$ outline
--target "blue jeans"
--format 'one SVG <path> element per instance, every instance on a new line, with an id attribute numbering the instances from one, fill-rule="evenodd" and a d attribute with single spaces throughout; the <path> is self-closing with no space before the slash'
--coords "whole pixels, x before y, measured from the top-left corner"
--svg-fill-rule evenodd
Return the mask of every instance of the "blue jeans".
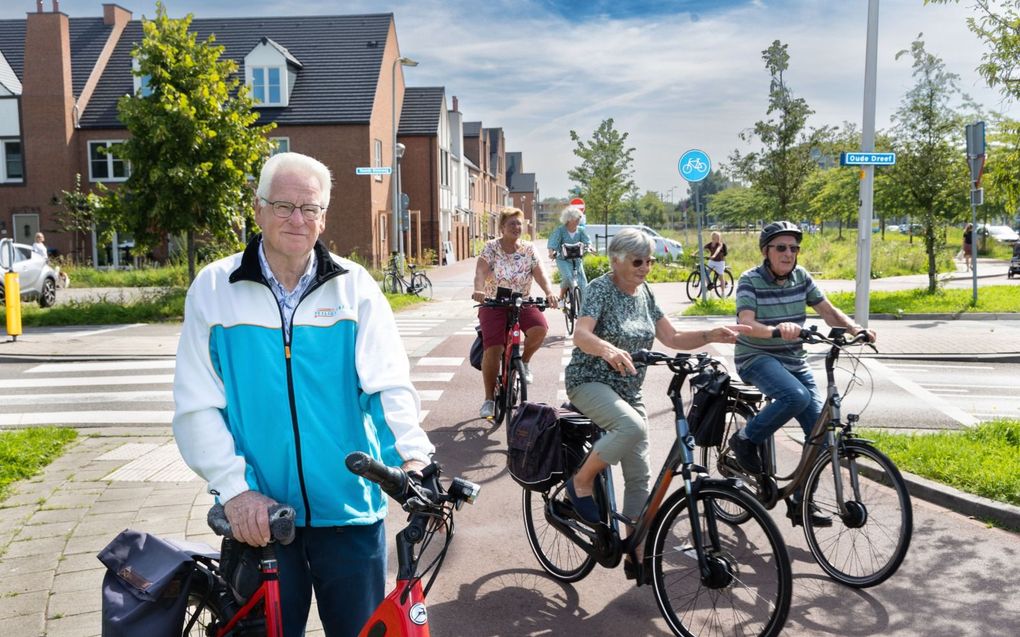
<path id="1" fill-rule="evenodd" d="M 384 525 L 382 521 L 367 526 L 299 527 L 294 542 L 287 546 L 277 545 L 276 551 L 279 567 L 282 613 L 285 637 L 302 637 L 304 633 L 314 587 L 319 615 L 327 637 L 356 637 L 385 595 L 386 563 L 386 541 Z"/>
<path id="2" fill-rule="evenodd" d="M 556 258 L 556 262 L 561 278 L 560 286 L 562 290 L 566 290 L 570 288 L 575 278 L 573 272 L 573 266 L 571 261 L 560 258 Z M 578 260 L 576 281 L 583 299 L 587 284 L 587 280 L 582 261 Z"/>
<path id="3" fill-rule="evenodd" d="M 770 356 L 757 356 L 737 372 L 744 381 L 757 387 L 773 401 L 746 423 L 744 431 L 747 438 L 756 444 L 760 444 L 792 418 L 796 419 L 808 437 L 821 411 L 823 401 L 811 371 L 807 369 L 799 371 L 791 371 L 784 367 L 782 363 Z"/>

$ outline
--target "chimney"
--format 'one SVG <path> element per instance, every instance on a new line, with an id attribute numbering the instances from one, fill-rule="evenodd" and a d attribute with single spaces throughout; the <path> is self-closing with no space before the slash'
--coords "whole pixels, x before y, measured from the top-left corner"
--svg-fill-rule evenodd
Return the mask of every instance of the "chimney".
<path id="1" fill-rule="evenodd" d="M 122 26 L 127 24 L 132 18 L 132 12 L 115 4 L 109 3 L 103 4 L 104 18 L 104 25 L 111 26 Z"/>
<path id="2" fill-rule="evenodd" d="M 55 13 L 60 13 L 59 0 L 53 0 L 52 7 L 53 5 L 53 12 Z"/>
<path id="3" fill-rule="evenodd" d="M 37 13 L 43 13 L 43 0 L 36 0 L 37 8 Z"/>
<path id="4" fill-rule="evenodd" d="M 452 96 L 452 111 L 458 111 L 458 99 L 456 96 Z"/>

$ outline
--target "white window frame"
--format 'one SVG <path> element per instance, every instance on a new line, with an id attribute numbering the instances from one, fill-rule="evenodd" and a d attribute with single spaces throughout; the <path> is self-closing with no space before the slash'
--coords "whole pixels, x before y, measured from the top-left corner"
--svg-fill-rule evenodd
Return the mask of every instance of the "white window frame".
<path id="1" fill-rule="evenodd" d="M 11 138 L 7 139 L 0 139 L 0 183 L 24 183 L 25 162 L 24 159 L 24 144 L 20 138 Z M 9 177 L 7 173 L 7 152 L 6 147 L 8 143 L 18 143 L 21 147 L 21 172 L 22 176 L 13 178 Z"/>
<path id="2" fill-rule="evenodd" d="M 271 137 L 269 138 L 275 145 L 274 150 L 270 154 L 270 156 L 284 152 L 290 152 L 290 141 L 289 137 Z"/>
<path id="3" fill-rule="evenodd" d="M 127 180 L 131 173 L 130 161 L 116 158 L 112 153 L 107 153 L 104 158 L 106 161 L 108 177 L 96 177 L 93 173 L 93 159 L 92 150 L 93 146 L 101 144 L 108 148 L 117 144 L 121 144 L 126 140 L 120 139 L 111 139 L 107 140 L 89 140 L 87 147 L 87 158 L 89 169 L 89 182 L 123 182 Z M 121 161 L 124 165 L 126 174 L 122 177 L 113 177 L 114 161 Z"/>
<path id="4" fill-rule="evenodd" d="M 255 107 L 274 107 L 285 106 L 288 101 L 287 88 L 287 70 L 285 66 L 271 65 L 260 65 L 251 67 L 250 74 L 251 82 L 249 86 L 251 97 L 255 101 Z M 275 69 L 278 73 L 278 85 L 279 99 L 276 101 L 270 101 L 270 91 L 269 72 Z M 260 75 L 264 83 L 264 101 L 260 101 L 256 94 L 256 77 Z"/>
<path id="5" fill-rule="evenodd" d="M 373 139 L 373 161 L 372 165 L 375 167 L 383 167 L 383 142 L 379 139 Z M 383 177 L 381 174 L 373 175 L 375 181 L 379 182 L 383 181 Z"/>

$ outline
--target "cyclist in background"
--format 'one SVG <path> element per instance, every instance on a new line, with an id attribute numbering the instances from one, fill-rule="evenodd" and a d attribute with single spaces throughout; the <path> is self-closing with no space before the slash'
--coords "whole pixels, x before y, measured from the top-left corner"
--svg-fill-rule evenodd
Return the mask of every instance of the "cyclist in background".
<path id="1" fill-rule="evenodd" d="M 561 279 L 560 284 L 561 298 L 566 294 L 574 281 L 573 266 L 570 260 L 563 258 L 561 247 L 565 244 L 583 243 L 582 255 L 591 247 L 591 240 L 585 229 L 579 226 L 582 215 L 581 211 L 573 206 L 567 206 L 562 212 L 560 218 L 562 224 L 553 230 L 547 242 L 550 258 L 555 260 Z M 586 275 L 582 264 L 578 264 L 577 283 L 583 299 L 587 283 Z"/>
<path id="2" fill-rule="evenodd" d="M 724 277 L 725 265 L 725 260 L 728 250 L 726 244 L 722 241 L 721 234 L 717 231 L 711 232 L 711 242 L 705 245 L 704 252 L 707 258 L 707 267 L 718 274 L 717 283 L 720 287 L 719 295 L 724 298 L 726 295 L 726 281 Z"/>
<path id="3" fill-rule="evenodd" d="M 751 332 L 738 336 L 733 360 L 741 379 L 759 388 L 772 401 L 728 440 L 737 461 L 747 471 L 759 474 L 762 470 L 759 445 L 792 418 L 796 419 L 808 437 L 821 411 L 822 397 L 806 360 L 806 354 L 799 336 L 806 319 L 806 308 L 809 304 L 829 326 L 847 328 L 851 335 L 864 329 L 828 301 L 805 269 L 797 264 L 802 232 L 798 226 L 787 220 L 767 224 L 760 233 L 759 246 L 764 259 L 761 265 L 743 273 L 739 279 L 736 292 L 736 308 L 738 323 L 751 327 Z M 799 499 L 795 494 L 788 515 L 796 514 L 799 521 Z M 871 343 L 876 337 L 874 330 L 867 330 Z"/>
<path id="4" fill-rule="evenodd" d="M 513 293 L 530 296 L 533 279 L 537 281 L 551 307 L 555 308 L 558 298 L 550 286 L 544 271 L 531 243 L 521 240 L 524 224 L 524 212 L 516 208 L 508 208 L 501 213 L 499 221 L 500 237 L 487 242 L 477 260 L 472 299 L 480 303 L 487 298 L 497 298 L 497 288 L 507 288 Z M 500 358 L 504 345 L 508 308 L 480 307 L 478 316 L 482 332 L 483 349 L 482 369 L 484 399 L 478 415 L 483 418 L 493 418 L 495 409 L 494 393 Z M 520 325 L 526 336 L 522 356 L 525 383 L 531 384 L 533 379 L 529 362 L 542 343 L 548 331 L 548 323 L 540 310 L 533 306 L 523 307 L 520 316 Z"/>

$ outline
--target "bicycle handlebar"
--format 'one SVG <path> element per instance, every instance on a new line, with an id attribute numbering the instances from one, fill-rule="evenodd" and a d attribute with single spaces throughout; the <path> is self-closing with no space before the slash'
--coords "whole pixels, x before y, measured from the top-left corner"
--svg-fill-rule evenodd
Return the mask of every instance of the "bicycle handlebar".
<path id="1" fill-rule="evenodd" d="M 497 299 L 487 298 L 481 303 L 475 305 L 475 307 L 487 307 L 502 308 L 513 307 L 517 305 L 518 300 L 521 307 L 529 306 L 533 306 L 537 307 L 541 310 L 547 309 L 548 305 L 546 299 L 542 297 L 536 297 L 532 299 L 528 299 L 523 297 L 517 297 L 508 299 Z"/>
<path id="2" fill-rule="evenodd" d="M 458 507 L 465 502 L 470 504 L 474 502 L 480 490 L 480 486 L 462 478 L 453 478 L 445 494 L 438 482 L 439 467 L 434 462 L 422 471 L 422 481 L 428 481 L 433 488 L 427 488 L 411 477 L 400 467 L 388 466 L 374 459 L 364 452 L 354 451 L 346 457 L 345 464 L 351 472 L 379 485 L 392 498 L 406 509 L 436 509 L 449 501 Z"/>
<path id="3" fill-rule="evenodd" d="M 271 534 L 271 540 L 286 545 L 290 544 L 295 538 L 295 522 L 296 512 L 292 506 L 277 503 L 268 508 Z M 234 539 L 232 528 L 226 517 L 224 508 L 222 504 L 215 504 L 209 511 L 207 515 L 207 523 L 216 535 Z"/>
<path id="4" fill-rule="evenodd" d="M 401 468 L 388 466 L 375 460 L 363 452 L 350 453 L 346 458 L 345 463 L 349 471 L 379 485 L 385 493 L 401 504 L 405 502 L 408 496 L 408 476 Z"/>
<path id="5" fill-rule="evenodd" d="M 674 372 L 694 373 L 715 362 L 706 351 L 694 354 L 684 353 L 667 354 L 643 349 L 629 353 L 633 363 L 649 366 L 660 364 L 665 364 Z"/>

